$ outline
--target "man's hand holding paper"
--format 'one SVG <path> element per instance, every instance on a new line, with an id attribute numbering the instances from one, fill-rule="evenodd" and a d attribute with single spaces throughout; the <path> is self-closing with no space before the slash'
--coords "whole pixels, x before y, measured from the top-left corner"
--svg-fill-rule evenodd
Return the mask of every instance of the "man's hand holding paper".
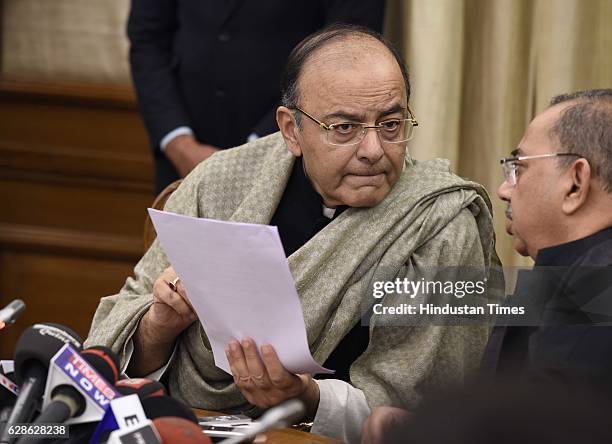
<path id="1" fill-rule="evenodd" d="M 319 388 L 310 375 L 304 374 L 294 374 L 286 370 L 280 361 L 273 347 L 268 344 L 261 345 L 259 351 L 253 339 L 246 338 L 241 341 L 233 341 L 227 346 L 225 351 L 235 382 L 249 403 L 264 409 L 277 405 L 289 399 L 298 398 L 304 402 L 307 411 L 306 420 L 312 420 L 316 412 L 319 400 Z"/>
<path id="2" fill-rule="evenodd" d="M 259 348 L 265 343 L 272 345 L 283 367 L 293 374 L 312 373 L 332 373 L 315 362 L 310 353 L 301 306 L 276 227 L 264 225 L 228 222 L 191 217 L 153 210 L 149 210 L 160 241 L 170 261 L 177 272 L 210 342 L 216 365 L 228 373 L 232 373 L 225 351 L 230 342 L 250 337 Z"/>
<path id="3" fill-rule="evenodd" d="M 128 369 L 129 374 L 143 376 L 148 374 L 164 365 L 171 355 L 177 337 L 198 318 L 189 301 L 184 287 L 181 283 L 172 267 L 168 267 L 161 274 L 156 281 L 153 288 L 153 304 L 140 321 L 140 325 L 134 337 L 134 359 L 131 359 Z M 176 283 L 171 286 L 172 281 Z"/>

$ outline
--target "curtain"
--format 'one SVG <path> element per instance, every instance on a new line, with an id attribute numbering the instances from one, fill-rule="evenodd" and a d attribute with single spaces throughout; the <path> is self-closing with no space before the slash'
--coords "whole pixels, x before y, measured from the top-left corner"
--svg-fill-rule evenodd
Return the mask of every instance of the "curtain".
<path id="1" fill-rule="evenodd" d="M 128 42 L 125 30 L 130 0 L 0 0 L 0 75 L 6 79 L 48 82 L 77 82 L 109 85 L 130 86 L 130 79 L 128 60 Z"/>
<path id="2" fill-rule="evenodd" d="M 612 0 L 388 0 L 386 35 L 401 48 L 412 78 L 411 107 L 420 124 L 409 146 L 411 153 L 418 159 L 441 157 L 450 159 L 456 172 L 460 175 L 485 185 L 493 200 L 498 252 L 505 266 L 527 265 L 532 262 L 514 252 L 511 239 L 505 232 L 504 204 L 497 198 L 496 191 L 502 180 L 499 158 L 506 156 L 518 144 L 529 121 L 545 108 L 553 95 L 584 89 L 612 87 Z"/>

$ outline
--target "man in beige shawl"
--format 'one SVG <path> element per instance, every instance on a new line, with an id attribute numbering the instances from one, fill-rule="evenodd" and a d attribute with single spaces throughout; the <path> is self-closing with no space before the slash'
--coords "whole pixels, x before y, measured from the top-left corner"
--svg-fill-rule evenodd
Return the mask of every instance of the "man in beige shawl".
<path id="1" fill-rule="evenodd" d="M 410 89 L 406 69 L 394 49 L 377 34 L 360 28 L 340 26 L 312 35 L 295 48 L 288 61 L 283 88 L 283 105 L 276 111 L 280 132 L 234 149 L 218 152 L 194 170 L 170 198 L 165 209 L 175 213 L 222 220 L 266 224 L 279 219 L 283 206 L 302 206 L 300 193 L 295 199 L 293 177 L 300 174 L 318 200 L 318 213 L 331 219 L 290 254 L 288 260 L 300 298 L 311 352 L 318 362 L 324 363 L 361 320 L 361 303 L 372 300 L 372 282 L 424 278 L 432 267 L 476 267 L 486 272 L 497 263 L 489 199 L 481 186 L 452 175 L 446 161 L 417 162 L 406 155 L 406 143 L 417 123 L 408 107 Z M 315 380 L 309 375 L 296 375 L 285 370 L 269 344 L 258 349 L 249 338 L 238 338 L 226 348 L 233 375 L 229 375 L 215 366 L 209 341 L 157 240 L 137 265 L 119 294 L 102 299 L 94 318 L 87 343 L 108 345 L 118 353 L 129 376 L 167 377 L 170 394 L 194 407 L 231 412 L 241 411 L 254 414 L 295 396 L 307 405 L 307 419 L 314 420 L 313 431 L 349 441 L 358 441 L 362 422 L 376 405 L 414 405 L 426 391 L 441 385 L 460 382 L 477 367 L 488 336 L 486 326 L 464 327 L 434 326 L 387 326 L 379 315 L 372 315 L 363 350 L 350 363 L 350 380 Z M 490 278 L 488 297 L 503 294 L 501 279 Z M 293 217 L 285 227 L 301 224 L 301 219 Z M 394 303 L 385 297 L 382 305 Z"/>

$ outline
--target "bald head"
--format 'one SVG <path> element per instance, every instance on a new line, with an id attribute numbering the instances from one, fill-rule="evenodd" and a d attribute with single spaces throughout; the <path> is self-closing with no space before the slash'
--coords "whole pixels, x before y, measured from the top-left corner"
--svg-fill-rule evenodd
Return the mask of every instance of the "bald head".
<path id="1" fill-rule="evenodd" d="M 281 83 L 281 89 L 283 105 L 289 108 L 296 108 L 299 104 L 302 97 L 302 80 L 307 71 L 311 74 L 324 67 L 331 72 L 340 72 L 347 69 L 364 68 L 375 71 L 379 68 L 381 62 L 394 62 L 393 69 L 400 73 L 404 85 L 406 100 L 410 95 L 410 85 L 407 70 L 397 50 L 380 34 L 367 28 L 354 25 L 340 24 L 329 27 L 311 35 L 298 44 L 290 54 Z"/>
<path id="2" fill-rule="evenodd" d="M 381 42 L 368 36 L 350 36 L 345 39 L 332 42 L 316 52 L 305 62 L 298 80 L 298 102 L 300 106 L 310 110 L 313 103 L 327 102 L 330 114 L 333 110 L 354 111 L 348 108 L 346 100 L 349 96 L 356 100 L 354 105 L 369 108 L 392 106 L 399 97 L 398 105 L 405 108 L 408 100 L 401 70 L 394 57 Z"/>

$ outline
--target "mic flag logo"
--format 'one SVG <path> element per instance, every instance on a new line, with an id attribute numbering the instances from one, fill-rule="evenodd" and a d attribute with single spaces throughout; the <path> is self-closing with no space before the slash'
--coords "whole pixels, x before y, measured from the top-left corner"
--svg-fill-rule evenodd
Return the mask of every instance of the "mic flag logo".
<path id="1" fill-rule="evenodd" d="M 0 373 L 0 385 L 4 387 L 15 395 L 17 396 L 19 393 L 19 388 L 14 382 L 4 375 Z"/>
<path id="2" fill-rule="evenodd" d="M 110 401 L 119 395 L 109 383 L 100 375 L 75 351 L 71 347 L 67 345 L 64 350 L 54 361 L 70 378 L 84 390 L 87 395 L 102 408 L 106 409 Z"/>
<path id="3" fill-rule="evenodd" d="M 48 381 L 45 392 L 43 409 L 50 403 L 53 390 L 60 385 L 70 385 L 77 389 L 84 397 L 86 402 L 86 409 L 82 414 L 67 421 L 67 423 L 80 423 L 100 420 L 111 401 L 121 396 L 108 381 L 103 378 L 90 364 L 81 357 L 79 353 L 67 343 L 52 359 L 49 371 Z"/>
<path id="4" fill-rule="evenodd" d="M 145 423 L 147 419 L 137 394 L 132 394 L 112 401 L 104 416 L 95 430 L 90 440 L 90 444 L 98 444 L 102 443 L 102 436 L 107 432 L 118 430 L 127 430 Z"/>

